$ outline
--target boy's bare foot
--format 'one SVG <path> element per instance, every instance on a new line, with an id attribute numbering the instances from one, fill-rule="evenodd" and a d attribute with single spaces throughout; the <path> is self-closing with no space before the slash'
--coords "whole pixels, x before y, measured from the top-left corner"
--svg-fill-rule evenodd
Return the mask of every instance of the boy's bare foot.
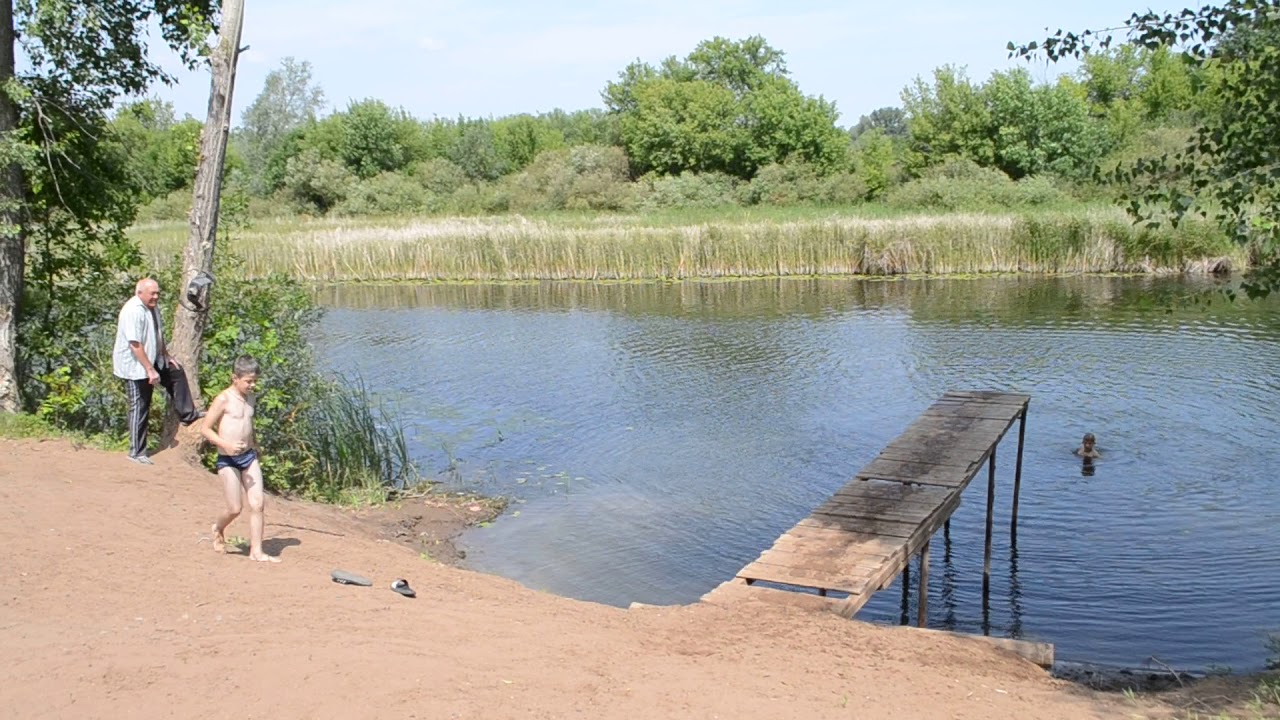
<path id="1" fill-rule="evenodd" d="M 282 560 L 277 556 L 268 555 L 265 552 L 257 555 L 250 554 L 250 559 L 260 562 L 265 562 L 278 563 Z"/>
<path id="2" fill-rule="evenodd" d="M 222 532 L 218 530 L 217 526 L 215 523 L 212 527 L 212 531 L 213 535 L 212 542 L 213 549 L 218 553 L 226 553 L 225 538 Z"/>

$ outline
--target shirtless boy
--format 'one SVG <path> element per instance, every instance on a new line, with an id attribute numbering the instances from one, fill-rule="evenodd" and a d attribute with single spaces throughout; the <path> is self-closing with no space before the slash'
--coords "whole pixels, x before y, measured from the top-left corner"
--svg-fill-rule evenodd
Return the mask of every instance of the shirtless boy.
<path id="1" fill-rule="evenodd" d="M 1097 459 L 1101 457 L 1100 452 L 1095 448 L 1096 440 L 1094 434 L 1090 433 L 1086 433 L 1083 437 L 1081 446 L 1074 451 L 1076 455 L 1086 459 Z"/>
<path id="2" fill-rule="evenodd" d="M 266 554 L 262 547 L 264 524 L 264 500 L 263 481 L 256 439 L 253 428 L 254 402 L 253 392 L 259 372 L 258 362 L 250 356 L 241 356 L 234 361 L 231 385 L 217 396 L 209 408 L 201 429 L 202 435 L 218 449 L 216 465 L 218 475 L 223 481 L 228 511 L 219 517 L 213 526 L 213 547 L 219 553 L 225 552 L 224 530 L 242 511 L 242 490 L 249 503 L 250 559 L 262 562 L 281 562 L 278 557 Z"/>

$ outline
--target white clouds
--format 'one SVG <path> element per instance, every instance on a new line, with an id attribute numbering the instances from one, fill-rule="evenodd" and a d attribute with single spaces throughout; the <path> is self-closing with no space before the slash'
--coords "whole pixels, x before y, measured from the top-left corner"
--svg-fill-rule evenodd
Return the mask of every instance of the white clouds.
<path id="1" fill-rule="evenodd" d="M 433 52 L 445 49 L 448 46 L 443 42 L 431 36 L 424 36 L 418 40 L 417 45 L 421 49 Z"/>

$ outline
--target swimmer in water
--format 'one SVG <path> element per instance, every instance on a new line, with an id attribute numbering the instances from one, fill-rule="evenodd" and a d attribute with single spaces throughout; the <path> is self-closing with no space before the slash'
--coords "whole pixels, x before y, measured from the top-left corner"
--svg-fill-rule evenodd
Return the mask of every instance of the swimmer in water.
<path id="1" fill-rule="evenodd" d="M 1078 456 L 1089 460 L 1101 458 L 1101 454 L 1096 448 L 1096 440 L 1094 434 L 1090 433 L 1086 433 L 1083 437 L 1081 446 L 1073 452 Z"/>

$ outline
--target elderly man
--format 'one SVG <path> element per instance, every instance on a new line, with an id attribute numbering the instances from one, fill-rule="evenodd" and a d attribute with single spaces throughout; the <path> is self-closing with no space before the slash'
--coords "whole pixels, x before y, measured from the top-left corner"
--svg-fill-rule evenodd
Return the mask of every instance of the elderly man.
<path id="1" fill-rule="evenodd" d="M 129 409 L 128 420 L 130 439 L 129 460 L 146 465 L 154 464 L 147 454 L 148 419 L 154 387 L 158 383 L 164 387 L 171 405 L 185 426 L 205 415 L 194 407 L 186 377 L 179 363 L 167 353 L 158 307 L 160 290 L 156 280 L 145 278 L 137 283 L 134 296 L 124 304 L 119 314 L 113 357 L 113 373 L 124 380 Z"/>

